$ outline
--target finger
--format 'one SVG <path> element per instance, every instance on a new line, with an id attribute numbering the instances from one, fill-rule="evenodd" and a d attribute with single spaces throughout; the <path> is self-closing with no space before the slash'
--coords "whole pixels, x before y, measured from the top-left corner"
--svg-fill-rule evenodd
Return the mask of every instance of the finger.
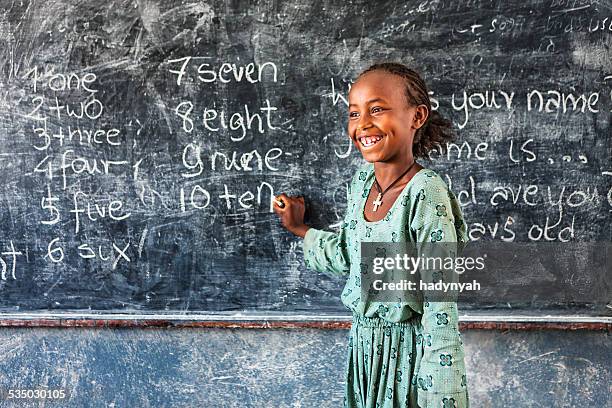
<path id="1" fill-rule="evenodd" d="M 282 193 L 275 196 L 275 199 L 280 201 L 281 200 L 286 202 L 290 200 L 290 197 L 284 193 Z"/>
<path id="2" fill-rule="evenodd" d="M 282 208 L 286 208 L 290 201 L 289 197 L 285 194 L 283 193 L 281 194 L 276 196 L 273 201 L 274 201 L 274 207 Z"/>
<path id="3" fill-rule="evenodd" d="M 276 199 L 274 200 L 273 201 L 273 210 L 279 215 L 287 209 L 287 206 L 284 201 L 277 201 Z"/>

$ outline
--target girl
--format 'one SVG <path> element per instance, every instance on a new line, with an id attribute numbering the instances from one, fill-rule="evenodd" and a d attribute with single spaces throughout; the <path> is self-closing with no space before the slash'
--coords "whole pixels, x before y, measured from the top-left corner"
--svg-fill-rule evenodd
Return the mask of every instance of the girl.
<path id="1" fill-rule="evenodd" d="M 360 261 L 360 242 L 443 242 L 450 252 L 454 243 L 467 243 L 466 228 L 457 199 L 438 174 L 416 163 L 415 158 L 426 157 L 429 151 L 453 139 L 451 123 L 431 108 L 427 87 L 416 72 L 399 63 L 374 64 L 361 73 L 349 92 L 348 135 L 368 163 L 359 168 L 353 177 L 348 190 L 348 205 L 343 225 L 338 234 L 308 227 L 303 222 L 305 209 L 303 197 L 291 197 L 281 193 L 277 198 L 283 205 L 275 204 L 274 209 L 287 229 L 302 238 L 306 266 L 315 270 L 349 277 L 340 298 L 353 315 L 349 339 L 344 406 L 350 408 L 440 407 L 447 408 L 465 408 L 469 406 L 463 347 L 458 327 L 456 302 L 377 302 L 361 298 Z"/>

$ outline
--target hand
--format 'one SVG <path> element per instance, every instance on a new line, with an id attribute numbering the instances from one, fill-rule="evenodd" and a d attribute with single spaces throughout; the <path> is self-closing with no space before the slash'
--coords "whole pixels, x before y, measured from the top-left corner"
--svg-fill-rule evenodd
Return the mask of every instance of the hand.
<path id="1" fill-rule="evenodd" d="M 310 227 L 304 224 L 304 218 L 305 210 L 304 197 L 300 196 L 296 197 L 290 197 L 283 193 L 277 196 L 275 200 L 284 202 L 284 207 L 282 208 L 275 202 L 273 206 L 273 210 L 280 217 L 282 225 L 288 230 L 294 234 L 303 238 Z"/>

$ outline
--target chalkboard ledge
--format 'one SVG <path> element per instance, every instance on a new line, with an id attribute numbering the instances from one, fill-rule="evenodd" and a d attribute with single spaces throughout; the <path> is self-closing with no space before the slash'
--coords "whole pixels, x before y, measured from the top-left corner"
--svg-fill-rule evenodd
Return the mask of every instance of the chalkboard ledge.
<path id="1" fill-rule="evenodd" d="M 62 327 L 107 328 L 158 328 L 162 327 L 189 328 L 202 328 L 271 329 L 277 328 L 284 329 L 314 328 L 319 329 L 350 329 L 351 315 L 321 315 L 238 313 L 173 313 L 151 314 L 115 313 L 44 312 L 30 313 L 10 313 L 0 312 L 0 327 Z M 517 314 L 478 313 L 459 314 L 459 330 L 612 330 L 612 316 L 569 315 L 555 314 L 542 315 Z"/>

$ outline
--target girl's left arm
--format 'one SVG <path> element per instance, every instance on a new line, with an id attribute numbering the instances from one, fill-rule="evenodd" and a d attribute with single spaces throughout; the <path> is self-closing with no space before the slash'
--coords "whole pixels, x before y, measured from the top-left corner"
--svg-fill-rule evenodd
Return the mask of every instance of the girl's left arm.
<path id="1" fill-rule="evenodd" d="M 442 407 L 469 408 L 463 345 L 458 328 L 458 313 L 456 301 L 423 301 L 422 329 L 423 354 L 417 375 L 418 403 L 421 408 Z M 455 198 L 439 176 L 430 175 L 419 194 L 419 202 L 416 206 L 411 227 L 416 240 L 420 255 L 434 254 L 435 256 L 452 257 L 457 254 L 458 242 L 464 244 L 465 237 L 462 216 Z M 436 281 L 445 275 L 433 273 L 421 277 L 425 281 Z"/>

